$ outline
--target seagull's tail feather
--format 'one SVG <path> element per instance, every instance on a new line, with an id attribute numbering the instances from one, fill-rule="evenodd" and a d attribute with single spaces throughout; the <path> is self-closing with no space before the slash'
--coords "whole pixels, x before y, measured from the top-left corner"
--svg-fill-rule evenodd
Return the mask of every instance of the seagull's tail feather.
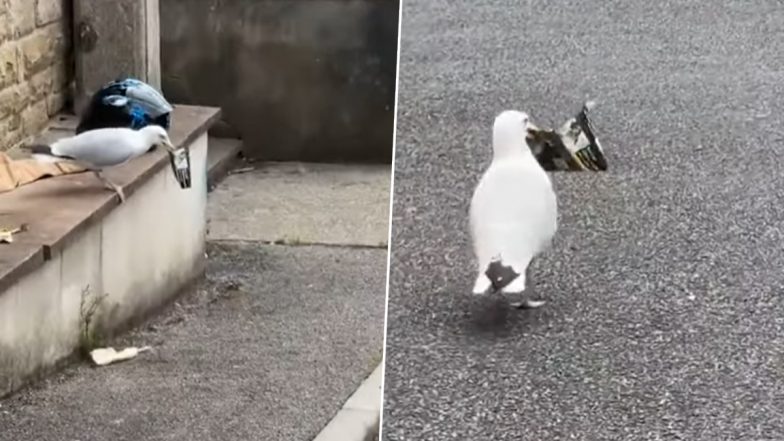
<path id="1" fill-rule="evenodd" d="M 54 153 L 51 146 L 43 144 L 37 144 L 35 145 L 31 145 L 23 146 L 22 149 L 27 150 L 31 153 L 33 158 L 40 162 L 52 163 L 57 162 L 64 160 L 71 160 L 75 158 L 67 156 L 61 156 Z"/>
<path id="2" fill-rule="evenodd" d="M 497 291 L 504 293 L 519 293 L 525 290 L 526 279 L 524 266 L 517 268 L 519 266 L 514 264 L 506 265 L 501 259 L 495 259 L 489 263 L 484 271 L 480 276 L 480 280 L 483 278 Z"/>
<path id="3" fill-rule="evenodd" d="M 477 278 L 474 286 L 472 292 L 475 295 L 482 295 L 486 293 L 491 286 L 492 282 L 487 276 L 484 272 L 480 272 Z"/>
<path id="4" fill-rule="evenodd" d="M 502 288 L 500 292 L 507 294 L 518 294 L 524 292 L 526 288 L 526 279 L 525 274 L 519 274 L 516 278 Z"/>

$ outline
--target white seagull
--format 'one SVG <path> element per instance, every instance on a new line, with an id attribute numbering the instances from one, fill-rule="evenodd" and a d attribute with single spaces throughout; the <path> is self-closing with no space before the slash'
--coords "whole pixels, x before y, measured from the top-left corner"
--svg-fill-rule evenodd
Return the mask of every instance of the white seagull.
<path id="1" fill-rule="evenodd" d="M 527 270 L 531 261 L 548 247 L 557 229 L 557 201 L 550 178 L 535 157 L 527 143 L 531 130 L 538 130 L 529 120 L 529 116 L 523 112 L 509 110 L 499 114 L 495 120 L 493 130 L 493 158 L 475 190 L 470 207 L 470 228 L 478 270 L 478 274 L 473 290 L 474 295 L 484 295 L 491 287 L 496 291 L 512 294 L 523 293 L 526 289 Z M 512 305 L 518 308 L 536 308 L 545 304 L 544 300 L 528 299 Z"/>
<path id="2" fill-rule="evenodd" d="M 58 140 L 50 145 L 35 145 L 26 147 L 35 159 L 44 162 L 57 162 L 68 161 L 75 162 L 92 171 L 106 185 L 117 193 L 121 202 L 125 202 L 125 196 L 121 187 L 113 183 L 100 173 L 104 168 L 122 164 L 149 151 L 152 147 L 162 146 L 171 152 L 174 148 L 165 129 L 159 126 L 151 125 L 138 130 L 127 128 L 105 128 L 86 131 L 74 136 Z"/>

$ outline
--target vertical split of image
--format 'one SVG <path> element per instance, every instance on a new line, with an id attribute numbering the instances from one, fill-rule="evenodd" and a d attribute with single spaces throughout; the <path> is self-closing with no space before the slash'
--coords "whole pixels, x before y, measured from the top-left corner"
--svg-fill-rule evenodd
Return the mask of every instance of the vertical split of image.
<path id="1" fill-rule="evenodd" d="M 399 14 L 398 0 L 369 1 L 123 0 L 0 0 L 0 440 L 214 440 L 361 441 L 379 438 Z"/>

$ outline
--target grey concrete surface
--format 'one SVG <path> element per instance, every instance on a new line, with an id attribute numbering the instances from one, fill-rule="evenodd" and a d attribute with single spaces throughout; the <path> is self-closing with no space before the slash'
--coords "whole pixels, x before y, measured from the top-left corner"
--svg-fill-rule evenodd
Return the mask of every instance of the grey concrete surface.
<path id="1" fill-rule="evenodd" d="M 391 163 L 392 157 L 399 0 L 327 0 L 311 1 L 203 0 L 169 0 L 160 2 L 163 91 L 172 102 L 210 104 L 222 107 L 225 129 L 233 129 L 245 142 L 244 150 L 249 157 L 281 161 L 322 161 L 331 162 L 360 161 Z"/>
<path id="2" fill-rule="evenodd" d="M 312 440 L 380 361 L 383 333 L 386 251 L 329 247 L 288 247 L 238 243 L 209 246 L 208 279 L 181 299 L 164 314 L 115 344 L 154 345 L 154 350 L 125 363 L 95 369 L 85 364 L 75 365 L 41 383 L 0 402 L 0 440 L 198 440 Z"/>
<path id="3" fill-rule="evenodd" d="M 282 241 L 295 244 L 306 243 L 379 247 L 386 247 L 389 231 L 390 166 L 289 163 L 254 164 L 255 170 L 228 176 L 222 185 L 215 189 L 208 208 L 210 240 L 250 240 L 271 242 Z"/>
<path id="4" fill-rule="evenodd" d="M 784 288 L 782 240 L 784 236 L 784 182 L 777 150 L 781 148 L 784 99 L 784 8 L 779 1 L 571 1 L 435 0 L 404 3 L 398 127 L 383 430 L 383 440 L 690 440 L 770 441 L 784 439 Z M 539 311 L 509 311 L 500 302 L 468 298 L 474 275 L 466 221 L 469 198 L 480 173 L 489 161 L 492 118 L 506 107 L 529 111 L 536 122 L 559 123 L 577 110 L 586 97 L 598 100 L 594 123 L 609 155 L 610 172 L 554 175 L 561 211 L 560 232 L 552 250 L 534 265 L 533 284 L 551 303 Z"/>

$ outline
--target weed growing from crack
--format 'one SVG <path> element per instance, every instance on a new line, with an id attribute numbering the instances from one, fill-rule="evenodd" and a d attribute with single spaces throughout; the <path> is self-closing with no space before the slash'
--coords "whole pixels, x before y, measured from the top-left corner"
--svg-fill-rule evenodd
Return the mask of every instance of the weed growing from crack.
<path id="1" fill-rule="evenodd" d="M 298 236 L 294 237 L 290 237 L 284 236 L 284 237 L 273 241 L 272 244 L 279 245 L 288 245 L 293 246 L 302 245 L 305 243 Z"/>
<path id="2" fill-rule="evenodd" d="M 107 294 L 96 296 L 90 296 L 90 287 L 88 284 L 82 291 L 80 301 L 80 323 L 79 345 L 78 349 L 82 356 L 89 357 L 89 352 L 98 347 L 103 343 L 103 339 L 96 327 L 95 322 L 95 316 L 102 303 L 107 296 Z"/>

